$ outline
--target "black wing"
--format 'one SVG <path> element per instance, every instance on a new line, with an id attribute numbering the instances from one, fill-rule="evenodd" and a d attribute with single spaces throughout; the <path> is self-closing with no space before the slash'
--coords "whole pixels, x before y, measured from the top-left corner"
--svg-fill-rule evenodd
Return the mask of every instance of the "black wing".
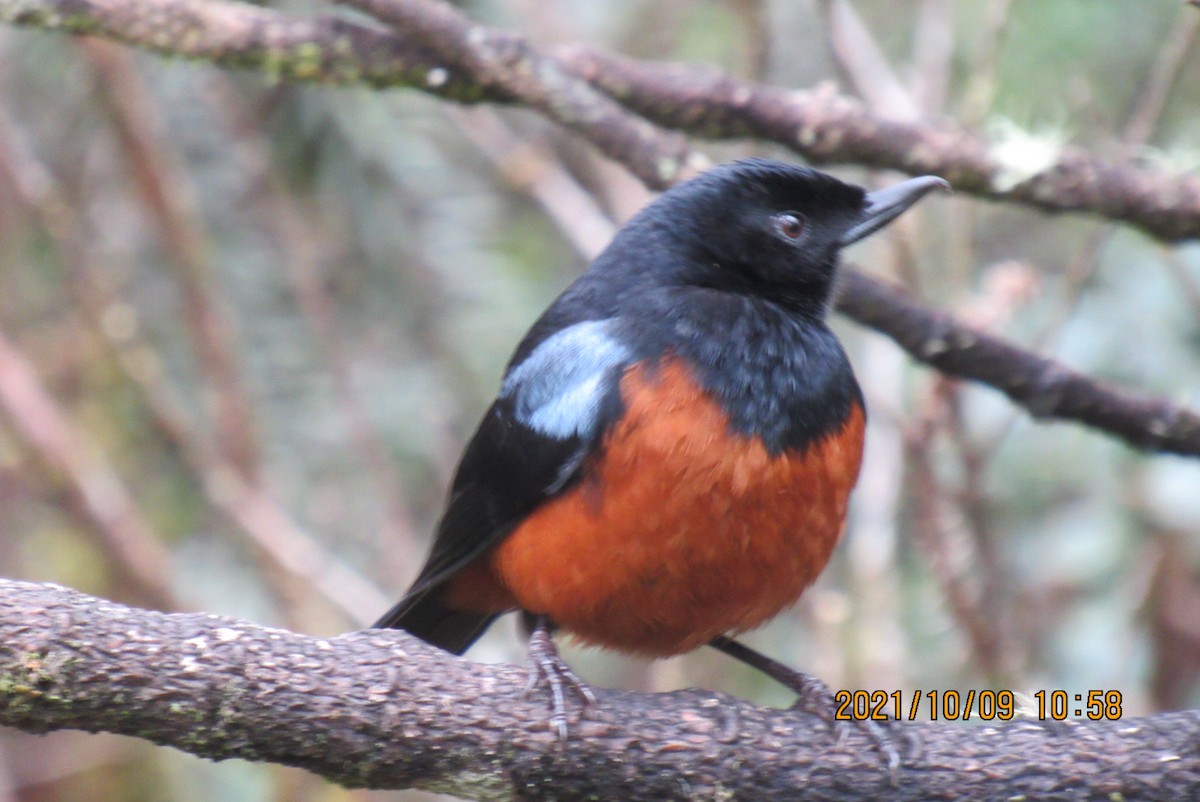
<path id="1" fill-rule="evenodd" d="M 376 623 L 375 627 L 402 628 L 440 647 L 461 654 L 496 616 L 451 610 L 441 600 L 443 584 L 453 575 L 497 544 L 540 504 L 571 486 L 578 479 L 580 468 L 612 422 L 621 416 L 619 381 L 631 355 L 615 336 L 615 320 L 579 322 L 549 337 L 509 371 L 498 400 L 489 409 L 464 453 L 427 562 L 405 597 Z"/>

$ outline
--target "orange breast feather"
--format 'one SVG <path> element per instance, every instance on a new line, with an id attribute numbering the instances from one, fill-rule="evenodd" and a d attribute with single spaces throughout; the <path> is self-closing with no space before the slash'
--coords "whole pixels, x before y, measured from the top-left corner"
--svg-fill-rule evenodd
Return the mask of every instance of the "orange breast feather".
<path id="1" fill-rule="evenodd" d="M 794 602 L 825 566 L 843 528 L 849 494 L 856 480 L 862 454 L 864 417 L 857 405 L 844 427 L 800 452 L 771 456 L 759 441 L 729 431 L 726 413 L 706 395 L 678 361 L 666 361 L 654 370 L 637 365 L 624 375 L 621 386 L 626 412 L 606 438 L 600 458 L 585 466 L 585 479 L 566 493 L 543 504 L 502 543 L 451 583 L 451 602 L 464 607 L 494 609 L 514 606 L 546 615 L 584 642 L 661 657 L 694 649 L 719 634 L 752 629 Z"/>

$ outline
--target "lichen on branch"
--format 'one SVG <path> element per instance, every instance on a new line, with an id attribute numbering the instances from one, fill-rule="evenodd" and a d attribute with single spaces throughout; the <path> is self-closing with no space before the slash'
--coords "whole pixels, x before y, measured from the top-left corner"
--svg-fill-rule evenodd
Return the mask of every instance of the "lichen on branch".
<path id="1" fill-rule="evenodd" d="M 1127 721 L 1050 724 L 1024 719 L 978 727 L 962 723 L 907 722 L 891 726 L 892 736 L 907 747 L 904 765 L 892 778 L 870 738 L 851 726 L 841 745 L 825 723 L 810 714 L 757 707 L 717 692 L 693 690 L 656 695 L 601 690 L 599 706 L 572 724 L 572 738 L 562 746 L 547 726 L 548 702 L 543 691 L 523 696 L 527 673 L 517 666 L 485 666 L 446 654 L 402 632 L 368 631 L 331 638 L 311 637 L 212 615 L 165 614 L 129 608 L 57 586 L 0 580 L 0 724 L 32 732 L 71 729 L 123 733 L 213 759 L 243 758 L 301 767 L 346 786 L 391 789 L 416 787 L 478 799 L 708 799 L 895 800 L 1013 798 L 1072 800 L 1099 794 L 1142 800 L 1190 799 L 1200 791 L 1200 760 L 1192 746 L 1200 735 L 1200 713 L 1171 714 Z"/>

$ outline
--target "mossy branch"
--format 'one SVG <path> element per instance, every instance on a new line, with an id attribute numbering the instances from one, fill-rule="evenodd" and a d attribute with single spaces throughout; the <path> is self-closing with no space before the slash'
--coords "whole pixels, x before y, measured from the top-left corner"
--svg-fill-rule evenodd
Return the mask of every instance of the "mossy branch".
<path id="1" fill-rule="evenodd" d="M 517 34 L 493 30 L 473 22 L 452 6 L 435 0 L 344 0 L 392 24 L 391 29 L 330 16 L 299 17 L 231 0 L 0 0 L 0 22 L 109 38 L 165 54 L 254 69 L 282 79 L 386 87 L 410 87 L 455 101 L 517 103 L 529 106 L 575 131 L 627 166 L 651 186 L 662 188 L 697 166 L 683 141 L 664 129 L 715 139 L 753 137 L 780 143 L 815 163 L 849 163 L 945 177 L 961 192 L 1056 212 L 1086 212 L 1132 225 L 1161 240 L 1172 242 L 1200 238 L 1200 178 L 1109 160 L 1075 147 L 1040 148 L 1035 160 L 948 122 L 895 122 L 870 113 L 860 102 L 827 89 L 789 90 L 740 81 L 715 70 L 637 61 L 578 45 L 540 52 Z"/>
<path id="2" fill-rule="evenodd" d="M 1200 713 L 1181 713 L 1124 721 L 1046 724 L 1028 718 L 976 727 L 962 723 L 907 723 L 890 726 L 893 739 L 908 745 L 904 765 L 891 777 L 871 740 L 853 728 L 840 746 L 824 723 L 807 713 L 761 708 L 719 693 L 693 690 L 662 694 L 601 691 L 598 708 L 572 726 L 572 737 L 562 746 L 546 726 L 549 702 L 542 691 L 523 697 L 527 673 L 517 666 L 484 666 L 448 655 L 399 632 L 369 631 L 332 638 L 310 637 L 211 615 L 171 615 L 129 608 L 52 585 L 0 580 L 0 723 L 34 733 L 68 728 L 130 735 L 217 760 L 239 758 L 298 766 L 347 786 L 395 789 L 415 787 L 480 799 L 620 799 L 624 800 L 719 799 L 859 800 L 1104 799 L 1179 800 L 1200 794 Z"/>

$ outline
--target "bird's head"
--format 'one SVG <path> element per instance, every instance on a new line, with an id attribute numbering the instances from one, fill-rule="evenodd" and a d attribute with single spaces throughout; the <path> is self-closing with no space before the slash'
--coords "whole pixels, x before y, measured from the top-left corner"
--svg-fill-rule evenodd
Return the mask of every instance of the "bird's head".
<path id="1" fill-rule="evenodd" d="M 723 291 L 762 296 L 787 306 L 821 312 L 827 302 L 840 250 L 885 226 L 933 189 L 949 189 L 947 181 L 931 176 L 915 178 L 872 193 L 813 169 L 775 161 L 752 159 L 721 165 L 663 194 L 645 213 L 646 221 L 684 257 L 673 261 L 665 280 Z"/>

